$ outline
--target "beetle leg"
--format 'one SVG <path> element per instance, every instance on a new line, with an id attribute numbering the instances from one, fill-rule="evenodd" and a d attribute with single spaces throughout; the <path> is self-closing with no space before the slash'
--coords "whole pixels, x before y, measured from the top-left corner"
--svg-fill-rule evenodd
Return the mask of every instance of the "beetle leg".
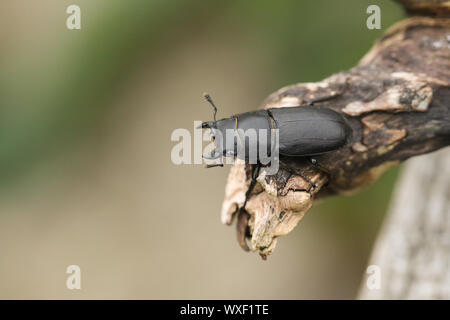
<path id="1" fill-rule="evenodd" d="M 259 174 L 259 169 L 260 171 L 261 163 L 260 165 L 259 163 L 252 167 L 252 179 L 248 189 L 245 195 L 245 200 L 242 209 L 246 210 L 245 209 L 246 205 L 249 198 L 250 194 L 254 187 L 256 183 L 256 180 Z"/>
<path id="2" fill-rule="evenodd" d="M 214 159 L 220 158 L 221 156 L 219 152 L 216 151 L 218 150 L 212 150 L 209 156 L 202 155 L 203 158 L 211 160 Z M 223 167 L 223 165 L 222 158 L 220 162 L 220 163 L 211 164 L 207 164 L 206 167 L 206 168 L 219 167 L 217 166 Z"/>
<path id="3" fill-rule="evenodd" d="M 341 92 L 328 96 L 322 97 L 308 101 L 306 105 L 308 106 L 312 106 L 316 103 L 324 102 L 338 97 L 342 95 L 342 92 Z"/>
<path id="4" fill-rule="evenodd" d="M 291 172 L 294 174 L 295 174 L 299 176 L 309 183 L 311 187 L 308 191 L 308 193 L 309 193 L 317 188 L 317 185 L 308 177 L 302 172 L 299 170 L 295 169 Z"/>
<path id="5" fill-rule="evenodd" d="M 343 93 L 347 90 L 348 86 L 348 80 L 346 80 L 345 83 L 344 87 L 341 91 L 334 94 L 328 96 L 322 97 L 308 101 L 306 105 L 309 106 L 313 106 L 314 104 L 315 103 L 324 102 L 338 97 L 343 95 Z"/>
<path id="6" fill-rule="evenodd" d="M 308 182 L 311 186 L 310 190 L 307 192 L 315 190 L 317 187 L 317 185 L 308 177 L 300 171 L 295 170 L 297 171 L 294 173 L 298 175 Z"/>
<path id="7" fill-rule="evenodd" d="M 321 171 L 326 172 L 324 173 L 330 174 L 330 171 L 324 167 L 319 164 L 316 158 L 311 157 L 307 157 L 308 161 L 314 166 Z"/>
<path id="8" fill-rule="evenodd" d="M 218 163 L 220 164 L 207 164 L 206 167 L 207 168 L 219 167 L 223 167 L 223 163 Z"/>

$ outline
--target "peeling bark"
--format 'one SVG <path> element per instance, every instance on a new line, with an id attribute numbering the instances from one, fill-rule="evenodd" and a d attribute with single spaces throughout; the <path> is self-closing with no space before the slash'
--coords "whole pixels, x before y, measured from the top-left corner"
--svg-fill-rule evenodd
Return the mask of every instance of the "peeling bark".
<path id="1" fill-rule="evenodd" d="M 273 252 L 278 237 L 291 231 L 310 208 L 315 198 L 338 194 L 349 194 L 357 191 L 373 182 L 388 168 L 411 157 L 433 151 L 450 144 L 450 18 L 413 17 L 392 26 L 354 68 L 334 75 L 316 83 L 301 83 L 282 88 L 268 97 L 263 104 L 262 108 L 273 108 L 303 105 L 309 101 L 329 96 L 339 95 L 331 100 L 317 103 L 318 107 L 332 109 L 344 115 L 353 131 L 347 145 L 338 151 L 315 157 L 319 165 L 314 165 L 303 158 L 280 157 L 280 170 L 274 176 L 259 176 L 257 186 L 253 191 L 246 208 L 249 215 L 238 224 L 238 237 L 242 246 L 246 235 L 251 239 L 251 248 L 265 257 Z M 231 169 L 222 210 L 222 222 L 231 224 L 238 208 L 242 206 L 250 180 L 250 168 L 241 162 Z M 317 186 L 314 190 L 310 184 L 302 178 L 300 173 L 308 177 Z M 416 4 L 406 8 L 417 8 L 418 1 L 402 1 Z"/>

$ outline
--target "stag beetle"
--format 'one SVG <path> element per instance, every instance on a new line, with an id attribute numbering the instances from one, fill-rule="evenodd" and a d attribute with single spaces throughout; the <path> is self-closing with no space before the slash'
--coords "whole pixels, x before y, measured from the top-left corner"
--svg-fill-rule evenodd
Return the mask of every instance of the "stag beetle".
<path id="1" fill-rule="evenodd" d="M 258 151 L 252 157 L 248 151 L 250 145 L 255 145 L 258 150 L 265 149 L 269 158 L 273 149 L 270 132 L 278 128 L 278 151 L 280 155 L 291 157 L 307 157 L 312 164 L 317 165 L 317 161 L 312 156 L 326 153 L 338 150 L 346 144 L 351 132 L 351 129 L 342 115 L 330 109 L 314 107 L 314 103 L 322 102 L 339 96 L 339 94 L 313 100 L 302 106 L 273 108 L 248 112 L 236 115 L 220 120 L 216 120 L 217 108 L 209 95 L 204 93 L 204 97 L 213 108 L 213 121 L 203 122 L 200 128 L 210 129 L 215 148 L 209 155 L 202 155 L 206 159 L 217 159 L 223 157 L 236 157 L 247 162 L 253 161 L 256 165 L 252 167 L 252 179 L 246 194 L 245 201 L 242 209 L 244 209 L 250 194 L 254 186 L 263 162 Z M 264 138 L 258 135 L 241 139 L 239 134 L 235 135 L 232 141 L 226 141 L 226 130 L 244 131 L 251 129 L 258 131 L 264 130 L 269 134 Z M 310 183 L 312 188 L 315 188 L 314 182 L 300 172 L 295 172 Z M 208 165 L 207 167 L 223 166 L 222 161 L 218 164 Z M 239 154 L 238 149 L 244 149 L 243 156 Z M 217 136 L 222 137 L 217 140 Z"/>

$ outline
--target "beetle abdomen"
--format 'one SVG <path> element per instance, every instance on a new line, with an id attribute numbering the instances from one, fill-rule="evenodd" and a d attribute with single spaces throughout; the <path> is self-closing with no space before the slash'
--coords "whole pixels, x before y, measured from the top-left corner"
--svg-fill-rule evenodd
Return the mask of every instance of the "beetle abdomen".
<path id="1" fill-rule="evenodd" d="M 268 110 L 273 118 L 279 131 L 279 153 L 283 155 L 292 156 L 304 156 L 324 153 L 336 150 L 346 144 L 348 133 L 350 130 L 342 115 L 330 109 L 323 109 L 315 107 L 287 107 L 283 108 L 276 108 Z"/>

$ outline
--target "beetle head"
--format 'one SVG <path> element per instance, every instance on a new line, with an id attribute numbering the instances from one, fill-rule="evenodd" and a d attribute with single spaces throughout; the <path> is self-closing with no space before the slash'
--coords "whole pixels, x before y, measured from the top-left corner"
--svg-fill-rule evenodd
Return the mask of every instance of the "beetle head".
<path id="1" fill-rule="evenodd" d="M 211 139 L 214 142 L 215 148 L 211 153 L 212 154 L 203 155 L 203 158 L 208 159 L 216 159 L 222 156 L 223 155 L 222 151 L 222 147 L 220 141 L 222 139 L 216 139 L 216 136 L 220 136 L 221 132 L 217 127 L 217 121 L 216 116 L 217 112 L 217 108 L 209 94 L 205 93 L 203 95 L 206 101 L 208 101 L 211 106 L 212 106 L 213 110 L 213 117 L 214 121 L 203 122 L 201 125 L 201 128 L 206 129 L 210 129 Z"/>
<path id="2" fill-rule="evenodd" d="M 217 109 L 209 94 L 204 93 L 205 100 L 209 102 L 213 109 L 213 117 L 214 121 L 203 122 L 200 127 L 204 129 L 210 129 L 211 140 L 212 140 L 216 148 L 209 154 L 203 155 L 203 158 L 208 159 L 216 159 L 223 156 L 234 156 L 236 153 L 234 144 L 231 145 L 231 150 L 227 150 L 225 146 L 227 145 L 225 142 L 227 129 L 234 130 L 235 124 L 235 118 L 230 118 L 219 120 L 216 119 Z"/>

